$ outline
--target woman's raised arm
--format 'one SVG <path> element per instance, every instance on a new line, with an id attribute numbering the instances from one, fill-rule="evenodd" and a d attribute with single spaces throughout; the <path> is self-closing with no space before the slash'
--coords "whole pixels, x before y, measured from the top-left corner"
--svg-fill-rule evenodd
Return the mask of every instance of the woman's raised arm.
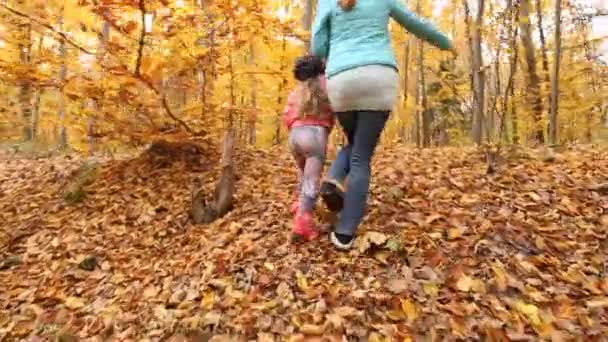
<path id="1" fill-rule="evenodd" d="M 432 24 L 420 18 L 413 13 L 403 4 L 398 0 L 389 0 L 391 17 L 399 23 L 404 28 L 418 37 L 443 50 L 448 50 L 452 48 L 452 44 L 449 38 L 442 33 Z"/>

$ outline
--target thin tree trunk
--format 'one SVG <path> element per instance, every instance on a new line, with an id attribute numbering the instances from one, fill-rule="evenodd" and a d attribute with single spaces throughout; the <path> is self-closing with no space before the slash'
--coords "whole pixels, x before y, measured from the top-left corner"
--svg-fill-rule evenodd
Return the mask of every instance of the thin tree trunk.
<path id="1" fill-rule="evenodd" d="M 96 116 L 98 111 L 102 110 L 101 101 L 97 101 L 93 100 L 92 103 L 93 108 L 92 113 L 88 118 L 87 127 L 87 134 L 89 146 L 89 154 L 91 155 L 95 153 L 97 148 L 96 143 L 95 132 Z M 102 34 L 98 44 L 97 58 L 100 64 L 104 64 L 105 49 L 106 41 L 108 41 L 110 32 L 110 24 L 104 20 L 102 26 Z M 98 81 L 102 81 L 105 76 L 103 68 L 101 68 Z M 104 93 L 102 89 L 100 98 L 103 99 Z"/>
<path id="2" fill-rule="evenodd" d="M 66 57 L 66 45 L 64 39 L 60 39 L 59 51 L 60 65 L 58 77 L 58 81 L 59 85 L 58 90 L 58 119 L 59 123 L 58 142 L 58 147 L 61 149 L 67 147 L 67 133 L 65 123 L 65 104 L 63 88 L 67 74 Z M 58 19 L 59 29 L 63 32 L 63 13 Z"/>
<path id="3" fill-rule="evenodd" d="M 247 122 L 247 143 L 250 145 L 256 145 L 256 132 L 257 110 L 258 112 L 257 103 L 257 82 L 254 75 L 250 75 L 251 101 L 251 110 L 248 115 Z M 255 48 L 254 44 L 254 40 L 250 40 L 250 50 L 249 63 L 252 67 L 255 66 L 256 60 Z"/>
<path id="4" fill-rule="evenodd" d="M 313 0 L 305 0 L 304 12 L 302 22 L 303 29 L 308 32 L 311 32 L 313 13 Z M 310 41 L 307 41 L 305 46 L 305 50 L 308 51 L 310 48 Z"/>
<path id="5" fill-rule="evenodd" d="M 522 0 L 520 3 L 520 16 L 519 21 L 521 32 L 521 38 L 525 53 L 528 73 L 528 90 L 527 88 L 528 97 L 533 114 L 533 126 L 532 139 L 534 143 L 542 144 L 544 141 L 543 129 L 541 126 L 543 107 L 540 90 L 540 80 L 536 68 L 536 59 L 534 51 L 535 49 L 532 37 L 529 12 L 530 4 L 530 0 Z"/>
<path id="6" fill-rule="evenodd" d="M 274 145 L 277 145 L 281 143 L 281 133 L 282 115 L 282 111 L 279 110 L 277 116 L 275 124 L 275 128 Z M 287 45 L 287 41 L 284 35 L 282 39 L 282 44 L 280 62 L 280 72 L 282 76 L 285 67 L 285 56 Z M 280 106 L 283 102 L 283 92 L 285 87 L 287 83 L 287 79 L 282 78 L 278 86 L 278 91 L 277 102 Z"/>
<path id="7" fill-rule="evenodd" d="M 484 112 L 485 90 L 484 85 L 485 81 L 484 72 L 482 69 L 483 64 L 481 46 L 482 37 L 481 32 L 482 26 L 483 24 L 484 0 L 478 0 L 477 12 L 475 18 L 474 28 L 472 34 L 472 51 L 473 53 L 471 67 L 472 65 L 474 101 L 473 112 L 472 137 L 474 143 L 480 144 L 483 138 L 483 128 L 482 130 Z"/>
<path id="8" fill-rule="evenodd" d="M 514 102 L 512 98 L 514 87 L 514 82 L 517 69 L 518 51 L 519 51 L 517 42 L 518 30 L 517 26 L 513 25 L 517 16 L 517 9 L 514 8 L 512 4 L 512 0 L 509 0 L 506 7 L 510 9 L 509 20 L 506 24 L 508 28 L 508 34 L 510 42 L 510 54 L 509 75 L 503 96 L 501 119 L 501 128 L 507 136 L 506 124 L 507 116 L 511 119 L 513 139 L 514 143 L 517 138 L 517 118 L 515 117 Z M 508 106 L 510 97 L 511 99 L 512 109 L 508 116 Z"/>
<path id="9" fill-rule="evenodd" d="M 541 47 L 542 64 L 544 75 L 544 79 L 547 85 L 549 84 L 549 64 L 548 60 L 545 35 L 543 25 L 542 4 L 542 0 L 536 0 L 537 27 L 538 28 Z"/>
<path id="10" fill-rule="evenodd" d="M 408 97 L 409 73 L 409 64 L 410 46 L 412 41 L 409 37 L 405 45 L 404 58 L 404 68 L 403 74 L 404 72 L 403 85 L 403 96 L 402 107 L 405 108 L 407 104 Z M 402 120 L 401 127 L 401 131 L 400 133 L 402 142 L 406 140 L 405 139 L 406 131 L 404 122 Z"/>
<path id="11" fill-rule="evenodd" d="M 33 137 L 32 126 L 32 109 L 31 105 L 32 95 L 32 91 L 31 82 L 27 79 L 21 79 L 18 81 L 19 87 L 19 94 L 20 112 L 23 128 L 23 141 L 31 141 Z M 18 44 L 20 61 L 24 66 L 28 67 L 30 66 L 31 42 L 31 24 L 26 20 L 25 20 L 19 24 Z M 24 5 L 25 1 L 21 0 L 17 2 L 20 8 Z"/>
<path id="12" fill-rule="evenodd" d="M 40 105 L 41 97 L 45 89 L 41 87 L 37 87 L 34 97 L 34 101 L 32 109 L 32 120 L 31 124 L 32 140 L 36 140 L 38 136 L 38 130 L 40 114 Z M 45 36 L 41 35 L 38 44 L 37 49 L 37 53 L 40 57 L 42 54 L 42 49 Z"/>
<path id="13" fill-rule="evenodd" d="M 420 97 L 419 110 L 421 114 L 422 118 L 422 148 L 430 147 L 431 143 L 431 133 L 432 117 L 432 113 L 427 107 L 426 87 L 425 83 L 424 66 L 424 42 L 419 39 L 418 42 L 419 53 L 418 58 L 419 77 Z M 421 16 L 421 0 L 418 0 L 417 3 L 416 13 Z"/>
<path id="14" fill-rule="evenodd" d="M 424 70 L 424 43 L 420 40 L 419 51 L 419 62 L 418 60 L 419 68 L 420 104 L 420 108 L 422 115 L 422 146 L 426 148 L 431 146 L 431 128 L 433 116 L 432 112 L 428 107 L 426 92 L 426 88 Z"/>
<path id="15" fill-rule="evenodd" d="M 555 19 L 556 27 L 554 37 L 555 42 L 554 59 L 552 71 L 551 88 L 551 97 L 549 121 L 549 140 L 550 144 L 555 145 L 557 142 L 557 122 L 559 99 L 559 85 L 561 54 L 561 0 L 555 0 Z"/>

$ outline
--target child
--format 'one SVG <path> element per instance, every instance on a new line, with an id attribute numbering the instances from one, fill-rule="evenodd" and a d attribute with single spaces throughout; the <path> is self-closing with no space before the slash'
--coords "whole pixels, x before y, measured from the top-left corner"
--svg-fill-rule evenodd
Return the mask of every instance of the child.
<path id="1" fill-rule="evenodd" d="M 298 82 L 296 87 L 289 96 L 284 114 L 284 120 L 289 132 L 288 142 L 290 150 L 295 159 L 298 170 L 299 184 L 296 200 L 291 210 L 295 214 L 293 232 L 296 236 L 309 240 L 313 240 L 319 235 L 313 221 L 312 212 L 317 197 L 320 179 L 326 155 L 328 136 L 334 125 L 335 117 L 328 100 L 324 72 L 325 66 L 322 59 L 312 56 L 304 56 L 297 59 L 294 68 L 294 75 Z"/>

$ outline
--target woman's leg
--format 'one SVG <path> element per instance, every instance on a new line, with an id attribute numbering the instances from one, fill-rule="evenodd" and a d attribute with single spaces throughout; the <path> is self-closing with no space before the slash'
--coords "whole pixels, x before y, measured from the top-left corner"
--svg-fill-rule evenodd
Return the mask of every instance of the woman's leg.
<path id="1" fill-rule="evenodd" d="M 350 158 L 357 120 L 357 112 L 341 112 L 337 114 L 338 120 L 347 138 L 347 145 L 342 148 L 338 153 L 328 172 L 328 177 L 329 179 L 343 183 L 347 175 L 350 168 Z"/>
<path id="2" fill-rule="evenodd" d="M 349 185 L 345 194 L 344 207 L 340 216 L 340 220 L 335 232 L 335 236 L 344 247 L 348 248 L 350 244 L 358 226 L 363 218 L 369 190 L 371 167 L 371 160 L 376 147 L 389 115 L 389 111 L 358 111 L 356 119 L 356 129 L 353 138 L 352 149 L 350 159 Z"/>
<path id="3" fill-rule="evenodd" d="M 350 169 L 350 163 L 352 147 L 357 119 L 357 112 L 341 112 L 337 114 L 338 120 L 343 129 L 344 133 L 347 137 L 347 144 L 339 151 L 328 172 L 327 180 L 321 186 L 321 194 L 326 205 L 330 211 L 339 212 L 343 206 L 343 187 L 344 181 L 347 176 Z"/>

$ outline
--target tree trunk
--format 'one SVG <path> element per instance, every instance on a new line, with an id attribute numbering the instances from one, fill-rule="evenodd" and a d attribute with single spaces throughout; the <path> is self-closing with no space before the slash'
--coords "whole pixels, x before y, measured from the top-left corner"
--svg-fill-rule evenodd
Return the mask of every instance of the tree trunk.
<path id="1" fill-rule="evenodd" d="M 536 12 L 538 20 L 537 21 L 537 26 L 539 33 L 541 48 L 542 65 L 544 74 L 544 79 L 547 85 L 549 84 L 549 64 L 548 60 L 545 35 L 543 25 L 542 4 L 542 0 L 536 0 Z"/>
<path id="2" fill-rule="evenodd" d="M 428 107 L 428 103 L 426 93 L 426 88 L 424 70 L 424 44 L 420 39 L 419 44 L 419 69 L 420 103 L 420 108 L 422 115 L 422 147 L 427 148 L 431 146 L 431 129 L 433 118 L 433 112 Z"/>
<path id="3" fill-rule="evenodd" d="M 509 67 L 509 75 L 503 96 L 501 119 L 501 126 L 500 130 L 504 132 L 505 136 L 509 136 L 506 129 L 505 130 L 507 118 L 510 118 L 512 127 L 512 140 L 515 144 L 517 140 L 517 119 L 515 115 L 513 95 L 515 76 L 517 71 L 518 51 L 519 51 L 517 42 L 518 32 L 518 28 L 514 24 L 517 17 L 517 9 L 514 8 L 512 4 L 512 0 L 508 0 L 507 6 L 510 10 L 508 22 L 506 24 L 508 28 L 508 33 L 510 46 Z M 508 115 L 508 111 L 509 99 L 511 99 L 511 110 Z"/>
<path id="4" fill-rule="evenodd" d="M 274 145 L 279 145 L 281 142 L 281 135 L 282 115 L 282 111 L 278 110 L 275 124 L 275 128 Z M 285 56 L 287 45 L 287 41 L 284 35 L 282 39 L 282 44 L 280 62 L 280 73 L 282 76 L 286 67 L 285 64 Z M 278 91 L 277 102 L 281 107 L 283 104 L 283 92 L 285 87 L 287 83 L 287 79 L 282 77 L 278 86 Z"/>
<path id="5" fill-rule="evenodd" d="M 313 0 L 305 0 L 304 11 L 302 22 L 302 26 L 305 31 L 309 32 L 311 31 L 313 14 L 313 6 L 314 8 Z M 305 46 L 305 50 L 308 52 L 310 49 L 310 41 L 307 41 Z"/>
<path id="6" fill-rule="evenodd" d="M 420 97 L 419 110 L 421 112 L 422 120 L 422 147 L 426 148 L 431 146 L 431 133 L 432 117 L 432 113 L 427 107 L 427 101 L 425 80 L 424 69 L 424 42 L 418 38 L 419 49 L 419 53 L 418 58 Z M 417 6 L 416 11 L 419 16 L 421 13 L 421 1 L 417 0 Z"/>
<path id="7" fill-rule="evenodd" d="M 533 128 L 532 137 L 533 143 L 543 144 L 544 142 L 543 128 L 541 126 L 543 107 L 540 90 L 540 80 L 536 68 L 536 59 L 534 51 L 535 49 L 532 36 L 529 12 L 530 4 L 530 0 L 522 0 L 520 3 L 520 16 L 519 21 L 521 33 L 521 38 L 525 53 L 528 75 L 528 88 L 527 90 L 528 98 L 533 114 Z"/>
<path id="8" fill-rule="evenodd" d="M 58 140 L 58 147 L 61 149 L 67 147 L 67 133 L 65 123 L 65 104 L 63 88 L 67 74 L 66 57 L 66 45 L 65 40 L 61 37 L 59 44 L 59 56 L 61 63 L 59 68 L 58 81 L 59 86 L 58 89 L 58 119 L 59 123 Z M 58 24 L 59 28 L 63 33 L 63 16 L 58 17 Z"/>
<path id="9" fill-rule="evenodd" d="M 87 134 L 89 146 L 89 154 L 91 155 L 95 153 L 97 148 L 96 143 L 95 133 L 96 117 L 98 111 L 103 110 L 100 101 L 91 100 L 92 108 L 92 112 L 87 121 Z M 98 45 L 97 57 L 99 65 L 103 65 L 105 53 L 106 43 L 109 39 L 110 29 L 110 23 L 104 20 L 102 25 L 101 36 Z M 103 68 L 102 66 L 97 80 L 101 83 L 105 76 Z M 104 93 L 103 88 L 99 97 L 103 100 Z"/>
<path id="10" fill-rule="evenodd" d="M 258 108 L 257 105 L 257 81 L 253 75 L 250 76 L 251 98 L 251 110 L 249 113 L 247 120 L 247 143 L 250 145 L 256 145 L 256 125 Z M 254 43 L 253 38 L 250 42 L 250 53 L 249 64 L 254 68 L 256 61 L 256 57 Z"/>
<path id="11" fill-rule="evenodd" d="M 559 85 L 561 54 L 561 0 L 555 0 L 555 19 L 556 27 L 554 37 L 555 42 L 554 59 L 552 71 L 551 86 L 551 97 L 549 121 L 549 140 L 550 144 L 555 145 L 557 142 L 557 122 L 559 99 Z"/>
<path id="12" fill-rule="evenodd" d="M 200 188 L 200 181 L 194 181 L 192 192 L 191 213 L 191 217 L 194 223 L 210 223 L 217 219 L 222 217 L 233 209 L 233 200 L 235 189 L 235 176 L 234 153 L 235 135 L 234 128 L 230 127 L 226 129 L 223 141 L 221 171 L 213 195 L 210 199 L 206 199 Z"/>
<path id="13" fill-rule="evenodd" d="M 41 87 L 37 87 L 34 97 L 34 102 L 32 108 L 32 115 L 31 126 L 32 140 L 36 140 L 38 136 L 38 130 L 40 114 L 40 105 L 41 97 L 45 89 Z M 37 53 L 41 57 L 43 44 L 45 36 L 41 34 L 39 41 L 38 40 Z"/>
<path id="14" fill-rule="evenodd" d="M 19 93 L 18 97 L 20 105 L 20 115 L 23 127 L 23 134 L 22 136 L 24 141 L 29 141 L 33 139 L 32 126 L 32 109 L 31 105 L 32 95 L 32 89 L 30 80 L 26 78 L 23 78 L 18 81 L 19 87 Z M 20 62 L 25 66 L 30 67 L 31 41 L 31 33 L 32 29 L 29 21 L 25 20 L 19 24 L 19 30 L 17 36 Z M 21 0 L 16 3 L 21 7 L 24 5 L 24 1 Z"/>
<path id="15" fill-rule="evenodd" d="M 409 37 L 405 45 L 403 75 L 404 73 L 403 82 L 403 95 L 402 108 L 405 108 L 407 105 L 408 96 L 409 74 L 409 64 L 410 46 L 412 41 Z M 406 132 L 405 125 L 402 121 L 401 131 L 400 133 L 402 142 L 405 142 L 405 138 Z"/>
<path id="16" fill-rule="evenodd" d="M 473 143 L 480 144 L 483 138 L 483 127 L 485 86 L 484 85 L 485 81 L 484 72 L 482 69 L 483 64 L 481 46 L 482 36 L 481 31 L 483 23 L 484 0 L 478 0 L 478 5 L 472 36 L 472 51 L 473 53 L 471 66 L 473 77 L 473 96 L 474 94 L 473 109 L 472 136 Z"/>
<path id="17" fill-rule="evenodd" d="M 413 130 L 413 134 L 417 148 L 422 148 L 422 141 L 420 131 L 421 123 L 420 98 L 421 94 L 420 79 L 420 69 L 418 72 L 415 89 L 415 106 L 416 104 L 415 113 L 415 117 L 414 124 L 412 128 Z M 422 44 L 419 40 L 417 44 Z"/>

